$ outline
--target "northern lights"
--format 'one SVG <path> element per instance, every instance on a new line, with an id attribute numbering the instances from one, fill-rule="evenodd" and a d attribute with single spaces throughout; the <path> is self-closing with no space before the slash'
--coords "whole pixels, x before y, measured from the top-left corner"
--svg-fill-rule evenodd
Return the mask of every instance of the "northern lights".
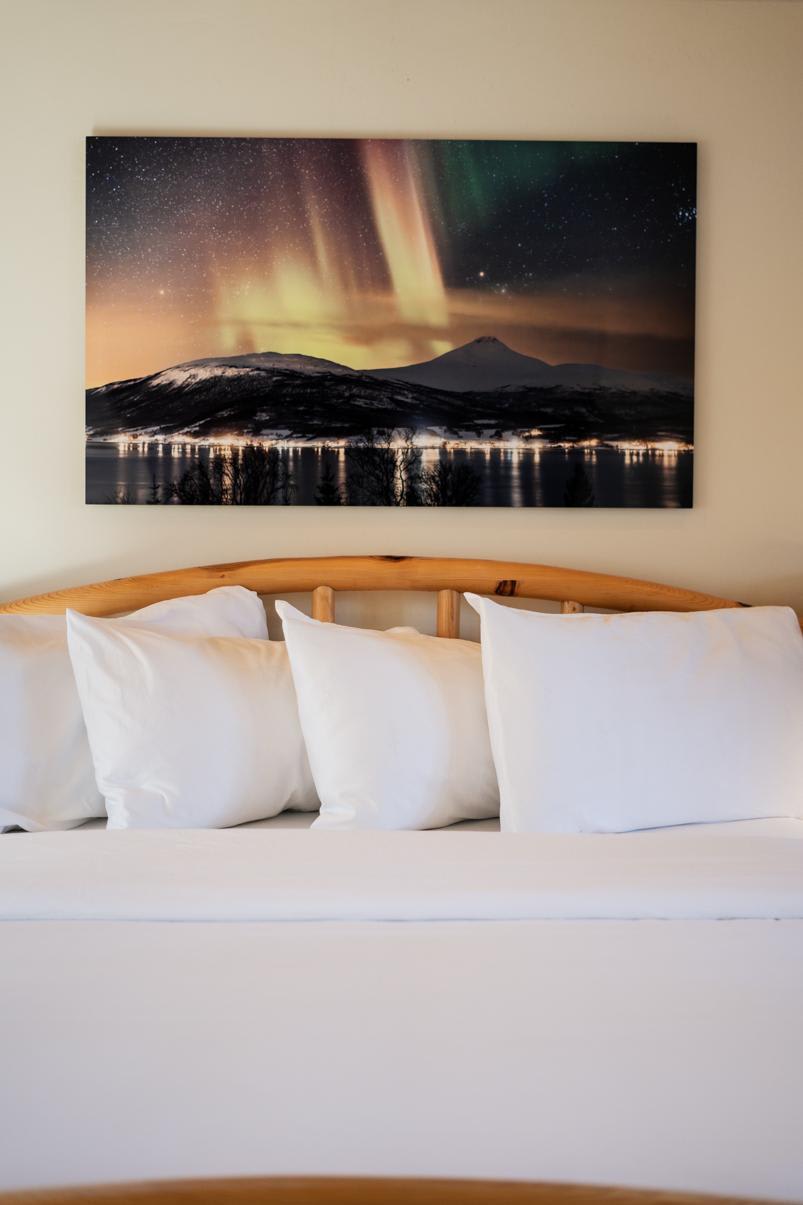
<path id="1" fill-rule="evenodd" d="M 672 373 L 690 378 L 693 369 L 696 154 L 694 144 L 236 138 L 102 138 L 87 139 L 87 386 L 141 376 L 198 357 L 269 351 L 319 356 L 355 368 L 378 368 L 424 361 L 484 334 L 495 335 L 516 350 L 552 362 L 594 362 L 608 367 Z"/>

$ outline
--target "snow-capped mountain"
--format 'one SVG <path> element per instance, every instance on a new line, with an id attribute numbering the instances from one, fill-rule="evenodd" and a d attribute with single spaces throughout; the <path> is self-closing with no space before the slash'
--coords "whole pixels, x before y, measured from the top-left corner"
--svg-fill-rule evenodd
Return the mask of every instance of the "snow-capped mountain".
<path id="1" fill-rule="evenodd" d="M 272 352 L 205 358 L 181 363 L 142 378 L 105 384 L 90 391 L 97 396 L 138 380 L 152 389 L 193 387 L 205 381 L 242 380 L 254 375 L 258 379 L 284 373 L 355 375 L 355 370 L 326 359 L 303 355 Z"/>
<path id="2" fill-rule="evenodd" d="M 87 391 L 87 433 L 97 437 L 131 433 L 165 436 L 179 434 L 205 437 L 224 434 L 241 436 L 280 435 L 295 439 L 336 438 L 367 432 L 376 427 L 456 425 L 466 408 L 455 395 L 412 386 L 403 382 L 382 380 L 337 364 L 312 357 L 263 353 L 237 357 L 218 357 L 179 364 L 144 377 L 112 383 Z"/>
<path id="3" fill-rule="evenodd" d="M 86 432 L 96 439 L 122 435 L 286 438 L 296 441 L 353 438 L 380 428 L 409 428 L 433 438 L 482 440 L 507 434 L 528 435 L 540 429 L 551 439 L 691 438 L 692 403 L 690 392 L 664 379 L 581 364 L 553 366 L 515 352 L 495 338 L 486 336 L 426 363 L 403 368 L 366 372 L 314 357 L 270 352 L 202 359 L 179 364 L 137 379 L 116 382 L 86 391 Z"/>
<path id="4" fill-rule="evenodd" d="M 186 385 L 209 379 L 236 378 L 255 373 L 299 372 L 309 374 L 332 374 L 353 375 L 355 370 L 328 360 L 306 355 L 265 352 L 223 357 L 211 357 L 188 362 L 163 370 L 149 378 L 150 387 L 158 387 L 166 385 Z"/>
<path id="5" fill-rule="evenodd" d="M 573 363 L 551 365 L 542 360 L 516 352 L 494 336 L 482 336 L 429 361 L 402 367 L 371 370 L 370 375 L 453 392 L 469 392 L 520 388 L 525 387 L 576 389 L 601 388 L 643 392 L 656 390 L 688 392 L 688 385 L 666 376 L 611 369 L 597 364 Z"/>
<path id="6" fill-rule="evenodd" d="M 354 370 L 335 362 L 317 357 L 290 353 L 263 352 L 223 357 L 210 357 L 188 362 L 163 371 L 168 374 L 183 371 L 206 375 L 214 375 L 222 370 L 231 369 L 235 371 L 287 371 L 317 373 L 353 374 Z M 161 372 L 157 377 L 165 375 Z"/>

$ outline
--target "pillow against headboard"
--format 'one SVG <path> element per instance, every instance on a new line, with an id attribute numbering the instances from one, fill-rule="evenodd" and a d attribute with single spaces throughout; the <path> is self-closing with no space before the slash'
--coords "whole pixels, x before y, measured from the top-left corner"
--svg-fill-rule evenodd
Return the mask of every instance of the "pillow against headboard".
<path id="1" fill-rule="evenodd" d="M 613 832 L 672 825 L 772 817 L 803 817 L 803 641 L 796 616 L 787 608 L 726 609 L 693 613 L 663 613 L 548 615 L 515 610 L 469 593 L 466 600 L 480 613 L 485 690 L 493 754 L 500 782 L 502 831 Z"/>
<path id="2" fill-rule="evenodd" d="M 460 820 L 498 816 L 499 796 L 491 754 L 483 693 L 480 652 L 476 642 L 423 635 L 409 629 L 374 631 L 315 621 L 282 600 L 275 607 L 282 620 L 297 694 L 300 719 L 322 808 L 315 829 L 420 829 L 444 827 Z"/>
<path id="3" fill-rule="evenodd" d="M 317 810 L 318 804 L 301 730 L 286 645 L 281 641 L 177 635 L 122 622 L 96 620 L 67 611 L 68 642 L 99 787 L 105 796 L 110 828 L 213 828 L 231 826 L 277 815 L 284 810 Z"/>
<path id="4" fill-rule="evenodd" d="M 105 815 L 104 801 L 98 790 L 68 651 L 66 623 L 64 616 L 0 615 L 0 828 L 17 826 L 30 831 L 71 828 L 92 817 Z M 265 609 L 258 595 L 241 587 L 220 587 L 205 594 L 167 600 L 147 607 L 126 617 L 126 621 L 177 633 L 267 638 Z"/>

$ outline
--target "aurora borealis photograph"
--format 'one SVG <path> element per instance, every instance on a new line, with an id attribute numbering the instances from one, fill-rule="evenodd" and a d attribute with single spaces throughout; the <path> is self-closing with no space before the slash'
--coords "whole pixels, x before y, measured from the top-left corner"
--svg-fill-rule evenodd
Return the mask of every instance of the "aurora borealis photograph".
<path id="1" fill-rule="evenodd" d="M 87 139 L 87 278 L 86 283 L 87 501 L 119 503 L 518 506 L 689 506 L 692 486 L 696 172 L 695 143 L 665 143 L 195 137 L 94 137 Z"/>

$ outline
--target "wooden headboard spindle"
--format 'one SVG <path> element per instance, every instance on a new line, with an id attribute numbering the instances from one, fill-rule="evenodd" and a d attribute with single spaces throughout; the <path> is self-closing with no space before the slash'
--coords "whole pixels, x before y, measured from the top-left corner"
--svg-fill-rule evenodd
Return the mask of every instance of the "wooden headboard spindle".
<path id="1" fill-rule="evenodd" d="M 452 638 L 458 638 L 460 633 L 460 608 L 461 594 L 455 589 L 442 589 L 437 592 L 437 613 L 436 632 L 439 637 Z"/>
<path id="2" fill-rule="evenodd" d="M 335 610 L 334 591 L 332 587 L 324 585 L 318 585 L 312 591 L 312 618 L 322 622 L 334 622 L 335 616 Z"/>

